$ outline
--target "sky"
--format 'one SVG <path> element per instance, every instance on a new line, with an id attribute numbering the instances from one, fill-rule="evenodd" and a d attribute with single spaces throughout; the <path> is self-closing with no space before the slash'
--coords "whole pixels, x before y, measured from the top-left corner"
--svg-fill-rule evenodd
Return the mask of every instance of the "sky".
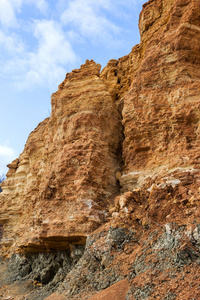
<path id="1" fill-rule="evenodd" d="M 52 93 L 57 91 L 58 86 L 64 79 L 66 74 L 84 63 L 86 59 L 92 59 L 104 67 L 110 59 L 117 59 L 129 53 L 133 47 L 140 42 L 138 24 L 139 14 L 146 0 L 29 0 L 0 0 L 0 128 L 0 175 L 8 171 L 6 165 L 19 156 L 23 149 L 29 134 L 38 124 L 51 114 L 50 98 Z"/>

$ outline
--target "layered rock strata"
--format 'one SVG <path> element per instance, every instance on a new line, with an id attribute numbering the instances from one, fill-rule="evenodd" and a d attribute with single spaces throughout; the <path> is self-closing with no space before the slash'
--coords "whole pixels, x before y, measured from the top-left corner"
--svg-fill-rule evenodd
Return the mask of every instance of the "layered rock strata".
<path id="1" fill-rule="evenodd" d="M 133 48 L 130 54 L 117 60 L 111 60 L 100 73 L 100 65 L 88 60 L 79 70 L 75 70 L 68 74 L 56 93 L 52 95 L 52 112 L 50 117 L 44 121 L 30 134 L 24 150 L 20 157 L 10 164 L 6 181 L 2 184 L 3 192 L 0 196 L 0 225 L 3 236 L 1 242 L 3 256 L 12 255 L 11 261 L 20 260 L 23 266 L 24 258 L 32 252 L 37 258 L 40 252 L 45 257 L 50 253 L 67 251 L 69 257 L 73 256 L 73 251 L 87 245 L 77 265 L 65 273 L 66 277 L 57 292 L 48 299 L 66 299 L 115 299 L 117 286 L 125 299 L 196 299 L 200 297 L 198 288 L 199 278 L 195 273 L 200 263 L 200 157 L 199 153 L 200 143 L 200 3 L 196 0 L 151 0 L 144 4 L 140 17 L 139 26 L 141 37 L 141 43 Z M 24 277 L 29 279 L 35 276 L 31 271 Z M 46 297 L 38 290 L 35 297 Z M 27 294 L 27 299 L 32 300 L 34 296 Z"/>
<path id="2" fill-rule="evenodd" d="M 101 75 L 112 95 L 116 92 L 114 96 L 122 110 L 124 131 L 123 157 L 124 163 L 123 173 L 121 184 L 124 190 L 142 187 L 147 177 L 151 178 L 154 183 L 157 178 L 159 185 L 165 179 L 169 181 L 179 179 L 177 173 L 192 172 L 199 168 L 199 150 L 200 138 L 199 134 L 200 122 L 200 101 L 199 97 L 200 91 L 200 29 L 199 6 L 198 1 L 165 1 L 157 0 L 147 2 L 144 6 L 140 16 L 139 26 L 141 37 L 141 43 L 133 48 L 129 55 L 116 61 L 111 61 L 103 71 Z M 114 82 L 114 74 L 116 79 Z"/>
<path id="3" fill-rule="evenodd" d="M 85 244 L 86 236 L 105 221 L 106 198 L 119 192 L 119 187 L 115 177 L 115 172 L 120 166 L 120 149 L 122 141 L 122 133 L 121 118 L 105 85 L 99 77 L 100 71 L 100 65 L 88 61 L 80 69 L 68 74 L 56 93 L 52 95 L 52 110 L 51 117 L 40 123 L 36 129 L 30 134 L 24 150 L 20 157 L 10 164 L 7 179 L 3 184 L 3 192 L 1 196 L 1 212 L 0 221 L 4 226 L 4 236 L 2 242 L 2 246 L 13 251 L 20 250 L 27 252 L 38 252 L 53 249 L 65 250 L 71 244 Z"/>

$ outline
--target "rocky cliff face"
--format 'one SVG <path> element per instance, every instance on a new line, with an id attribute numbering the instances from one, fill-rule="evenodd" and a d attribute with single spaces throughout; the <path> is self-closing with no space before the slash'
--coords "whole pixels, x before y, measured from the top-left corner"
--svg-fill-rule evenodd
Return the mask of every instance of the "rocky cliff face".
<path id="1" fill-rule="evenodd" d="M 199 138 L 199 119 L 200 115 L 199 96 L 199 83 L 200 73 L 199 64 L 200 60 L 199 43 L 199 5 L 197 1 L 149 1 L 144 7 L 141 13 L 139 26 L 141 35 L 141 44 L 134 47 L 128 57 L 120 59 L 116 64 L 116 74 L 119 70 L 119 81 L 123 82 L 119 93 L 119 100 L 123 105 L 122 113 L 125 139 L 123 145 L 123 156 L 124 164 L 121 184 L 124 190 L 135 187 L 142 187 L 147 177 L 151 178 L 153 182 L 161 175 L 161 182 L 165 176 L 167 181 L 174 179 L 173 172 L 177 170 L 181 171 L 198 169 L 200 161 L 198 152 Z M 109 65 L 102 73 L 106 73 L 108 85 L 112 85 L 112 89 L 116 90 L 109 76 L 114 67 Z M 126 83 L 124 77 L 120 78 L 123 69 L 125 73 Z"/>
<path id="2" fill-rule="evenodd" d="M 28 252 L 48 251 L 52 248 L 61 250 L 68 248 L 70 243 L 85 244 L 86 236 L 106 220 L 106 199 L 112 195 L 119 193 L 119 187 L 115 178 L 115 172 L 119 169 L 121 161 L 122 131 L 121 118 L 105 85 L 100 79 L 100 65 L 89 61 L 79 69 L 66 75 L 66 79 L 60 86 L 58 91 L 52 95 L 52 110 L 51 117 L 43 122 L 30 134 L 24 150 L 20 157 L 9 165 L 10 170 L 7 175 L 7 179 L 3 185 L 1 220 L 5 223 L 5 237 L 1 243 L 12 252 L 18 250 Z"/>
<path id="3" fill-rule="evenodd" d="M 199 223 L 200 211 L 200 67 L 200 4 L 198 0 L 150 0 L 143 7 L 140 17 L 139 26 L 141 37 L 141 43 L 133 48 L 130 54 L 118 60 L 111 60 L 100 73 L 100 65 L 88 60 L 79 70 L 75 70 L 68 74 L 56 93 L 52 95 L 52 112 L 50 117 L 44 121 L 30 134 L 24 150 L 20 157 L 10 164 L 6 180 L 2 185 L 3 191 L 0 196 L 0 215 L 2 255 L 10 257 L 10 267 L 14 280 L 31 279 L 38 284 L 38 289 L 33 296 L 27 291 L 27 299 L 42 299 L 56 289 L 63 295 L 55 294 L 47 299 L 87 299 L 93 294 L 92 299 L 198 299 L 199 295 L 197 270 L 199 266 L 200 227 Z"/>

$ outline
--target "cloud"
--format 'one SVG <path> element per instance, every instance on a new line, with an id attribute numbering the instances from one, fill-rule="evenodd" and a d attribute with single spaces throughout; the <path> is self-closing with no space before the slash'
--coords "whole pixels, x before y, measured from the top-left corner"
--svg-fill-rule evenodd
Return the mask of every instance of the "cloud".
<path id="1" fill-rule="evenodd" d="M 47 10 L 48 12 L 49 4 L 46 2 L 48 1 L 42 0 L 25 0 L 25 3 L 32 4 L 34 4 L 38 10 L 42 13 L 46 14 Z"/>
<path id="2" fill-rule="evenodd" d="M 58 0 L 62 5 L 61 15 L 58 11 L 58 5 L 45 0 L 0 0 L 0 23 L 3 25 L 0 31 L 0 62 L 1 72 L 0 76 L 5 79 L 9 77 L 11 83 L 13 81 L 13 86 L 19 89 L 34 88 L 37 86 L 56 88 L 59 83 L 64 77 L 66 72 L 77 66 L 77 62 L 81 62 L 78 56 L 80 45 L 84 52 L 93 47 L 100 49 L 106 47 L 110 49 L 122 47 L 124 41 L 125 23 L 131 15 L 130 12 L 133 5 L 145 0 L 116 0 L 114 4 L 112 0 L 100 0 L 96 1 L 92 0 Z M 31 5 L 37 8 L 38 12 L 34 15 L 27 16 L 24 9 L 26 5 Z M 121 17 L 122 23 L 118 22 Z M 37 16 L 37 20 L 33 18 Z M 42 19 L 45 15 L 46 19 Z M 48 20 L 47 15 L 50 17 Z"/>
<path id="3" fill-rule="evenodd" d="M 22 7 L 24 4 L 31 5 L 29 4 L 35 5 L 38 10 L 43 13 L 46 13 L 48 9 L 48 2 L 47 4 L 46 0 L 0 0 L 0 22 L 2 25 L 3 26 L 9 28 L 16 27 L 19 25 L 18 22 L 16 14 L 21 12 Z"/>
<path id="4" fill-rule="evenodd" d="M 62 29 L 59 23 L 55 21 L 43 19 L 44 20 L 35 20 L 32 25 L 32 32 L 37 42 L 37 46 L 34 52 L 26 50 L 26 46 L 19 35 L 15 34 L 8 36 L 4 33 L 0 31 L 0 46 L 4 47 L 4 48 L 10 56 L 6 62 L 0 63 L 3 64 L 1 76 L 9 76 L 13 78 L 15 83 L 15 86 L 20 89 L 28 88 L 38 86 L 57 86 L 64 76 L 68 65 L 71 66 L 76 62 L 78 58 L 74 51 L 66 33 Z"/>
<path id="5" fill-rule="evenodd" d="M 1 0 L 0 3 L 0 21 L 3 26 L 8 27 L 12 27 L 17 25 L 16 15 L 16 11 L 19 11 L 21 7 L 23 0 Z"/>
<path id="6" fill-rule="evenodd" d="M 113 47 L 113 42 L 119 42 L 121 34 L 123 33 L 124 27 L 119 25 L 119 19 L 124 20 L 131 16 L 130 12 L 132 11 L 134 6 L 144 1 L 145 0 L 116 0 L 113 4 L 113 1 L 109 0 L 100 0 L 96 1 L 92 0 L 69 0 L 66 8 L 61 16 L 61 22 L 66 26 L 71 26 L 83 37 L 89 40 L 94 43 L 103 43 Z"/>
<path id="7" fill-rule="evenodd" d="M 20 89 L 34 87 L 38 85 L 42 86 L 47 85 L 51 86 L 56 84 L 57 85 L 66 72 L 66 64 L 72 64 L 77 58 L 67 37 L 62 28 L 56 21 L 43 19 L 39 20 L 35 20 L 31 18 L 27 20 L 23 18 L 23 10 L 26 5 L 33 5 L 38 9 L 40 13 L 46 14 L 48 12 L 49 6 L 46 0 L 0 0 L 0 26 L 2 23 L 2 27 L 0 31 L 0 62 L 1 72 L 0 76 L 3 78 L 9 78 L 14 81 L 14 86 Z M 31 46 L 27 41 L 34 42 Z"/>
<path id="8" fill-rule="evenodd" d="M 42 85 L 48 82 L 50 86 L 56 82 L 62 76 L 66 73 L 64 66 L 74 63 L 78 59 L 71 45 L 62 29 L 58 23 L 54 21 L 50 20 L 42 20 L 40 21 L 34 21 L 34 35 L 37 39 L 38 43 L 38 47 L 36 52 L 27 53 L 26 57 L 23 62 L 26 69 L 24 80 L 24 84 L 37 84 Z M 19 60 L 19 64 L 21 63 Z"/>
<path id="9" fill-rule="evenodd" d="M 4 48 L 2 50 L 7 52 L 7 54 L 16 55 L 21 53 L 24 52 L 24 45 L 21 39 L 17 34 L 13 33 L 12 33 L 9 35 L 2 31 L 0 31 L 0 47 Z"/>
<path id="10" fill-rule="evenodd" d="M 101 0 L 97 1 L 85 0 L 86 1 L 78 0 L 73 1 L 69 1 L 68 6 L 61 16 L 61 22 L 65 25 L 72 25 L 80 34 L 86 38 L 90 39 L 91 41 L 95 42 L 100 39 L 105 42 L 113 40 L 113 35 L 120 33 L 120 27 L 115 24 L 107 17 L 105 11 L 111 11 L 111 1 L 107 0 L 108 1 Z"/>
<path id="11" fill-rule="evenodd" d="M 10 147 L 11 146 L 5 145 L 0 145 L 0 175 L 7 173 L 8 169 L 6 166 L 6 165 L 10 163 L 16 158 L 16 154 L 15 150 Z"/>

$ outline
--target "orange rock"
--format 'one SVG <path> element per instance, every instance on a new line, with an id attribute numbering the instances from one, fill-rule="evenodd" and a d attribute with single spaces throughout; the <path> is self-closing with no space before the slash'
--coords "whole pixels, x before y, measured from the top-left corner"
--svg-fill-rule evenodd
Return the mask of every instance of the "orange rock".
<path id="1" fill-rule="evenodd" d="M 67 298 L 63 295 L 56 293 L 53 294 L 48 297 L 44 299 L 46 300 L 67 300 Z"/>
<path id="2" fill-rule="evenodd" d="M 128 92 L 124 97 L 124 106 L 122 111 L 125 140 L 123 146 L 123 156 L 125 164 L 121 183 L 125 190 L 143 186 L 148 176 L 154 180 L 157 176 L 166 177 L 171 181 L 180 178 L 184 172 L 199 169 L 200 162 L 198 156 L 200 141 L 199 129 L 200 103 L 199 99 L 200 89 L 200 70 L 199 66 L 200 60 L 200 33 L 199 29 L 200 20 L 197 16 L 200 10 L 198 1 L 155 0 L 146 3 L 140 15 L 139 25 L 141 36 L 141 44 L 135 48 L 140 54 L 138 70 L 133 76 L 132 82 Z M 177 170 L 175 179 L 171 174 Z"/>
<path id="3" fill-rule="evenodd" d="M 118 150 L 122 141 L 122 127 L 119 114 L 104 82 L 99 77 L 100 65 L 88 60 L 79 70 L 75 70 L 68 74 L 56 93 L 52 95 L 52 115 L 44 121 L 30 134 L 23 152 L 19 158 L 19 163 L 15 160 L 10 166 L 12 173 L 3 184 L 3 193 L 1 193 L 1 214 L 0 221 L 4 224 L 4 236 L 2 243 L 4 252 L 17 250 L 31 252 L 49 251 L 51 248 L 61 250 L 69 249 L 69 244 L 84 244 L 88 233 L 92 231 L 105 221 L 105 210 L 107 197 L 118 192 L 119 188 L 115 176 L 115 171 L 119 169 L 120 164 Z"/>
<path id="4" fill-rule="evenodd" d="M 94 295 L 87 300 L 123 300 L 124 300 L 127 292 L 129 288 L 129 284 L 127 280 L 126 279 L 121 281 L 120 281 L 116 283 L 110 287 Z"/>

